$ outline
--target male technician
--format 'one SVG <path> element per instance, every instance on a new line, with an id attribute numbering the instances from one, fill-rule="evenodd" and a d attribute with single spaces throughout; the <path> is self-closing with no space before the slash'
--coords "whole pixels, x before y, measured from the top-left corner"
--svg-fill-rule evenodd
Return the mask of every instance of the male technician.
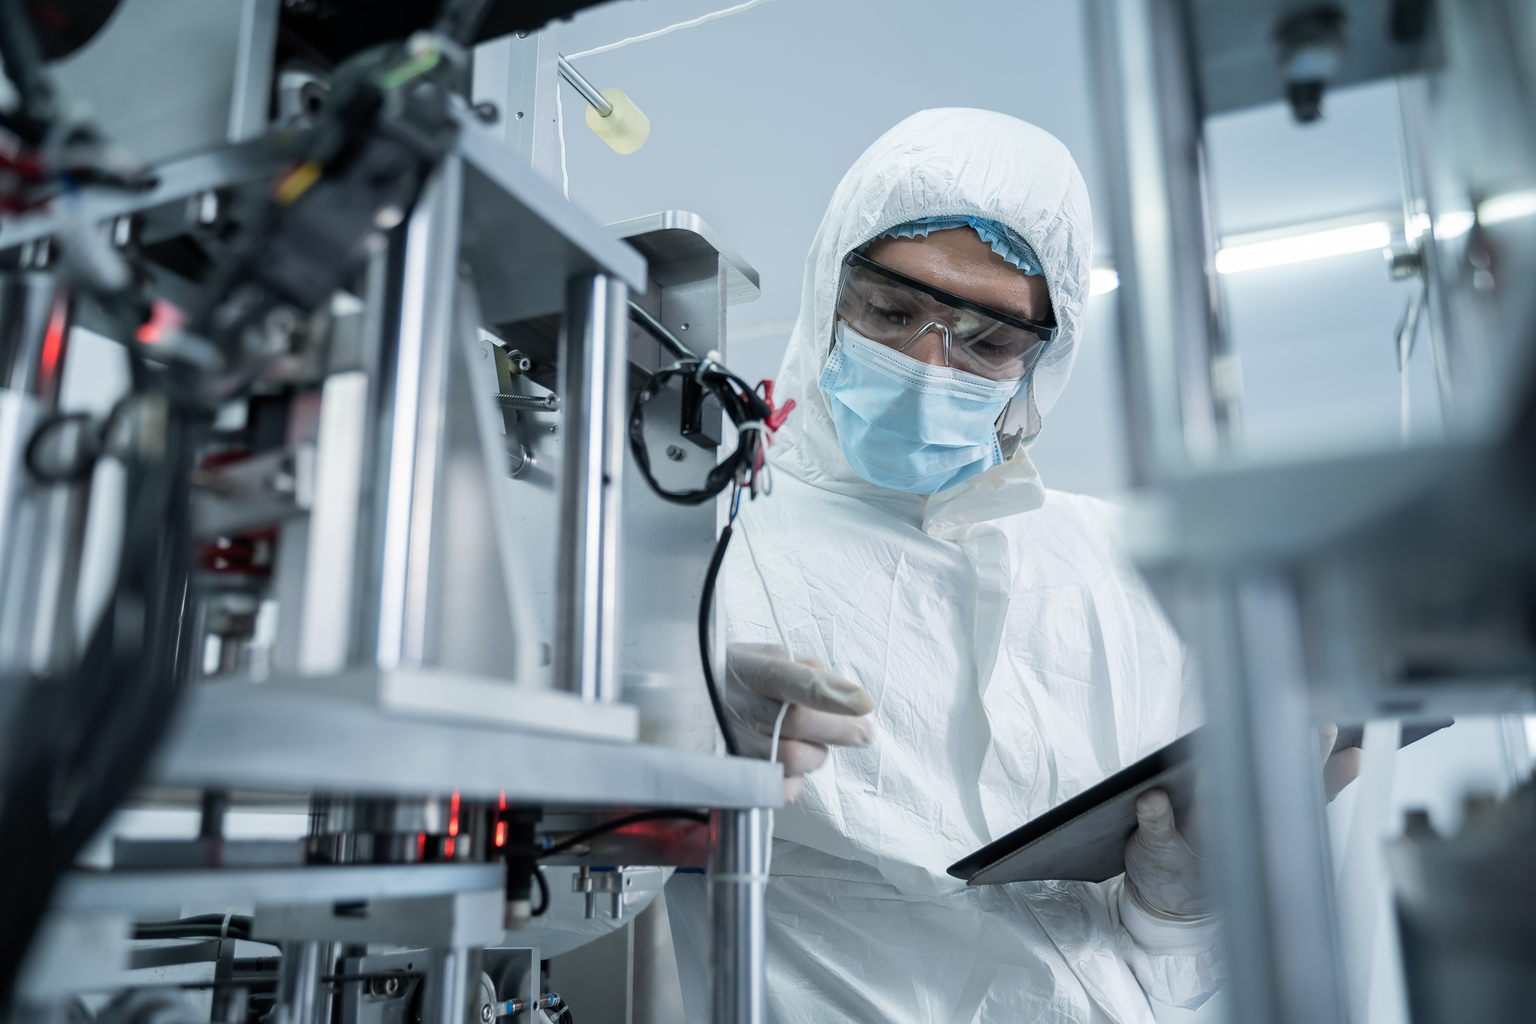
<path id="1" fill-rule="evenodd" d="M 1072 366 L 1088 295 L 1092 232 L 1085 184 L 1067 149 L 1047 132 L 998 112 L 947 108 L 914 114 L 870 146 L 837 187 L 807 259 L 800 312 L 776 389 L 799 404 L 774 446 L 774 494 L 742 510 L 765 582 L 738 543 L 724 567 L 721 592 L 728 649 L 727 696 L 742 752 L 764 757 L 780 700 L 792 702 L 780 747 L 794 804 L 778 813 L 767 905 L 767 1014 L 775 1024 L 949 1024 L 953 1022 L 1153 1022 L 1149 998 L 1198 1007 L 1222 980 L 1217 930 L 1199 860 L 1176 829 L 1165 796 L 1145 797 L 1123 875 L 1104 883 L 1052 882 L 966 888 L 946 866 L 1173 740 L 1199 722 L 1195 695 L 1178 639 L 1115 542 L 1115 512 L 1103 501 L 1045 489 L 1028 453 Z M 704 879 L 679 875 L 667 888 L 678 948 L 685 989 L 698 982 L 707 956 Z M 785 661 L 764 591 L 766 581 L 797 657 L 815 659 L 814 669 Z"/>

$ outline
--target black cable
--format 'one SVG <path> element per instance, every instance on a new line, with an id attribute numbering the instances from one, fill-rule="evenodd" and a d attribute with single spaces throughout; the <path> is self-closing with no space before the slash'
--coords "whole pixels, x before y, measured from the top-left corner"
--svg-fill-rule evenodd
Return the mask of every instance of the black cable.
<path id="1" fill-rule="evenodd" d="M 571 1009 L 557 993 L 547 993 L 548 1004 L 546 1008 L 555 1013 L 555 1024 L 573 1024 L 574 1020 Z"/>
<path id="2" fill-rule="evenodd" d="M 56 101 L 38 40 L 30 16 L 21 0 L 0 0 L 0 59 L 20 101 L 18 115 L 6 120 L 32 144 L 41 144 L 55 116 Z"/>
<path id="3" fill-rule="evenodd" d="M 250 940 L 253 918 L 246 915 L 229 915 L 215 914 L 206 914 L 173 920 L 136 923 L 132 934 L 135 939 L 212 938 L 225 937 Z"/>
<path id="4" fill-rule="evenodd" d="M 475 34 L 491 5 L 490 0 L 447 0 L 443 3 L 433 30 L 461 46 L 467 47 L 473 44 Z"/>
<path id="5" fill-rule="evenodd" d="M 699 646 L 704 677 L 714 714 L 723 737 L 727 753 L 736 757 L 739 751 L 733 732 L 730 727 L 714 674 L 710 640 L 711 614 L 717 578 L 732 535 L 732 526 L 729 522 L 722 530 L 707 570 L 700 602 L 698 629 Z"/>
<path id="6" fill-rule="evenodd" d="M 530 911 L 530 917 L 539 917 L 546 913 L 550 904 L 550 892 L 547 881 L 539 867 L 535 866 L 532 872 L 533 879 L 540 892 L 540 902 L 537 908 Z"/>
<path id="7" fill-rule="evenodd" d="M 693 358 L 677 362 L 654 373 L 637 393 L 630 407 L 630 450 L 647 483 L 656 494 L 678 505 L 702 505 L 735 482 L 748 485 L 762 465 L 763 442 L 762 427 L 749 427 L 740 431 L 735 450 L 715 463 L 705 475 L 702 487 L 686 491 L 672 491 L 662 486 L 651 471 L 651 453 L 645 442 L 645 406 L 676 378 L 682 379 L 685 406 L 690 400 L 690 389 L 701 406 L 704 395 L 712 396 L 738 429 L 744 424 L 769 424 L 775 411 L 756 390 L 717 362 Z"/>
<path id="8" fill-rule="evenodd" d="M 694 353 L 646 310 L 633 300 L 629 300 L 630 319 L 641 326 L 680 360 L 688 360 L 696 363 L 700 361 L 700 357 Z"/>
<path id="9" fill-rule="evenodd" d="M 559 855 L 598 836 L 638 823 L 654 820 L 689 820 L 705 824 L 709 824 L 709 816 L 706 812 L 672 809 L 663 809 L 639 812 L 617 818 L 577 833 L 541 852 L 542 857 Z M 544 884 L 541 876 L 536 872 L 540 884 Z"/>
<path id="10" fill-rule="evenodd" d="M 192 616 L 185 614 L 190 560 L 190 480 L 201 415 L 167 397 L 170 370 L 150 373 L 136 366 L 135 383 L 148 385 L 139 398 L 163 402 L 163 448 L 149 460 L 130 458 L 123 537 L 115 589 L 76 667 L 63 678 L 33 680 L 14 719 L 0 818 L 0 1013 L 9 1005 L 18 970 L 60 875 L 140 776 L 167 725 L 185 681 Z"/>

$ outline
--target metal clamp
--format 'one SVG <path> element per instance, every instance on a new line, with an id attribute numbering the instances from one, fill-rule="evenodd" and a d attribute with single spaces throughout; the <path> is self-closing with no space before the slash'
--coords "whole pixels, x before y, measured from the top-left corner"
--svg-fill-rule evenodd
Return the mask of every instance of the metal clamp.
<path id="1" fill-rule="evenodd" d="M 589 867 L 582 866 L 572 880 L 572 891 L 586 893 L 585 918 L 595 917 L 595 898 L 597 893 L 608 893 L 611 897 L 611 915 L 614 920 L 622 920 L 624 895 L 630 892 L 660 891 L 665 880 L 662 869 L 653 867 L 632 868 L 618 867 L 611 870 L 593 873 Z"/>

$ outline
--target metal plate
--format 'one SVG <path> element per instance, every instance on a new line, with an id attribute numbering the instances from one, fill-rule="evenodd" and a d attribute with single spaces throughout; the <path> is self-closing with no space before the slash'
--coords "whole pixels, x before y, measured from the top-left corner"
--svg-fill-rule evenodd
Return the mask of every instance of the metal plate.
<path id="1" fill-rule="evenodd" d="M 607 229 L 615 236 L 629 241 L 649 262 L 651 275 L 663 288 L 672 284 L 667 271 L 668 265 L 686 264 L 701 257 L 722 256 L 727 264 L 726 305 L 736 305 L 755 300 L 761 294 L 759 273 L 727 244 L 709 224 L 696 214 L 684 211 L 665 211 L 608 225 Z"/>
<path id="2" fill-rule="evenodd" d="M 377 866 L 333 866 L 260 870 L 222 869 L 175 871 L 71 872 L 54 892 L 53 908 L 99 912 L 180 907 L 186 905 L 300 904 L 310 902 L 341 902 L 412 898 L 496 889 L 504 884 L 505 868 L 499 864 L 420 864 Z"/>
<path id="3" fill-rule="evenodd" d="M 1187 0 L 1189 23 L 1199 61 L 1199 87 L 1205 116 L 1281 100 L 1285 92 L 1273 37 L 1276 26 L 1289 14 L 1322 6 L 1313 0 Z M 1345 13 L 1348 48 L 1337 74 L 1330 81 L 1330 89 L 1406 73 L 1418 68 L 1419 47 L 1394 42 L 1389 36 L 1393 0 L 1340 0 L 1336 5 Z"/>
<path id="4" fill-rule="evenodd" d="M 458 150 L 465 164 L 461 251 L 474 272 L 485 323 L 507 323 L 560 312 L 564 310 L 566 283 L 577 275 L 602 272 L 618 277 L 635 293 L 646 289 L 646 266 L 642 256 L 564 199 L 556 189 L 470 115 L 460 111 Z"/>
<path id="5" fill-rule="evenodd" d="M 436 795 L 458 790 L 465 799 L 496 800 L 503 792 L 509 803 L 603 806 L 722 808 L 774 807 L 781 805 L 782 766 L 753 759 L 723 757 L 656 747 L 557 736 L 530 730 L 399 717 L 364 702 L 262 685 L 226 684 L 194 687 L 151 774 L 154 782 L 167 785 L 301 792 L 320 790 L 367 795 Z"/>

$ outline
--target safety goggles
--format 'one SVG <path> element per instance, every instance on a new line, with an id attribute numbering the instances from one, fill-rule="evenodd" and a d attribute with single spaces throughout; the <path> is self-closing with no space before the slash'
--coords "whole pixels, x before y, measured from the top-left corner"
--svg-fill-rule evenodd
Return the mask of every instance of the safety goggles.
<path id="1" fill-rule="evenodd" d="M 850 253 L 844 261 L 838 294 L 837 315 L 860 335 L 898 351 L 904 351 L 925 335 L 936 332 L 941 336 L 945 354 L 945 365 L 992 380 L 1023 380 L 1031 371 L 1057 330 L 1056 325 L 1038 323 L 1003 313 L 890 270 L 857 253 Z"/>

